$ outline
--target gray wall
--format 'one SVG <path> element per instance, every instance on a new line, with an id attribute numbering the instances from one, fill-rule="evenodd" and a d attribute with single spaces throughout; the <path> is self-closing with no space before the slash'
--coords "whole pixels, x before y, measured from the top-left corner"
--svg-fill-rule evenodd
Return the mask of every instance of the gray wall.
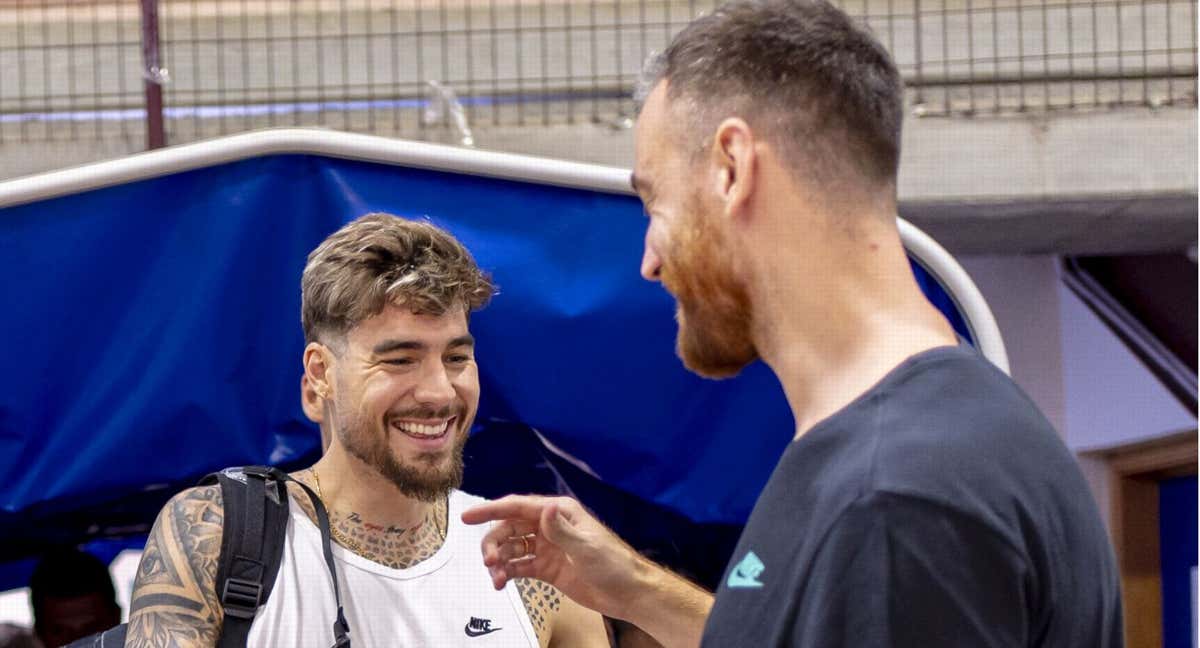
<path id="1" fill-rule="evenodd" d="M 1076 452 L 1111 447 L 1196 428 L 1196 413 L 1185 410 L 1125 346 L 1060 282 L 1058 258 L 1052 255 L 963 257 L 960 261 L 979 287 L 996 316 L 1008 350 L 1013 378 L 1033 399 L 1059 431 L 1067 445 Z"/>

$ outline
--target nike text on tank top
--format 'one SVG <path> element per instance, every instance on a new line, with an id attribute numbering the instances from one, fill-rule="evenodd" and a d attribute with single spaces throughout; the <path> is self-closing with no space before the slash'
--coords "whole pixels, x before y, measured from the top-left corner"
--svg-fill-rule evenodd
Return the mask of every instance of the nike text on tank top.
<path id="1" fill-rule="evenodd" d="M 434 555 L 409 569 L 394 569 L 372 562 L 335 543 L 332 548 L 352 644 L 356 648 L 442 648 L 460 646 L 467 648 L 538 648 L 538 640 L 515 585 L 496 592 L 481 557 L 480 544 L 488 526 L 467 526 L 460 521 L 462 511 L 485 500 L 454 490 L 449 497 L 448 533 L 445 543 Z M 330 648 L 334 640 L 332 625 L 337 612 L 331 580 L 323 558 L 320 531 L 292 499 L 285 547 L 275 586 L 266 604 L 260 607 L 249 634 L 248 647 Z"/>

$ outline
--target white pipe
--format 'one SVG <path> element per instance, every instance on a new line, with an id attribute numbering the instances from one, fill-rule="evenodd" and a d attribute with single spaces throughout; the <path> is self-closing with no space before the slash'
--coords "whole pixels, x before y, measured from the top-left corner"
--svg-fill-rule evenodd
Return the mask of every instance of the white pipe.
<path id="1" fill-rule="evenodd" d="M 1005 373 L 1009 374 L 1010 370 L 1006 349 L 999 328 L 992 312 L 977 287 L 963 268 L 943 247 L 921 230 L 902 218 L 897 218 L 902 241 L 908 253 L 937 279 L 962 313 L 979 351 Z"/>
<path id="2" fill-rule="evenodd" d="M 628 170 L 611 167 L 463 148 L 317 129 L 267 129 L 131 155 L 111 160 L 14 179 L 0 183 L 0 208 L 256 157 L 283 154 L 310 154 L 546 184 L 622 194 L 631 193 Z"/>

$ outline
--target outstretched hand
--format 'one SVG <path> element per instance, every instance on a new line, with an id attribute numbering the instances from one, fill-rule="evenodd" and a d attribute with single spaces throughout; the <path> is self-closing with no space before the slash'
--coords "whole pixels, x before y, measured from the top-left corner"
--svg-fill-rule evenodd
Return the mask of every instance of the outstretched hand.
<path id="1" fill-rule="evenodd" d="M 496 523 L 482 541 L 483 558 L 496 588 L 501 590 L 510 579 L 529 577 L 550 583 L 576 602 L 610 617 L 628 619 L 632 595 L 638 590 L 637 581 L 647 563 L 629 546 L 586 511 L 578 501 L 567 497 L 520 496 L 512 495 L 468 509 L 461 516 L 466 524 Z"/>

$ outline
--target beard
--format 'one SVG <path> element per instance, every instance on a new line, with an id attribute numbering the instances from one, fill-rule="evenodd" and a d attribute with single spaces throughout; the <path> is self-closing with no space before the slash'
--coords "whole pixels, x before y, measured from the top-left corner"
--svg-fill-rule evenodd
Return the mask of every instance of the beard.
<path id="1" fill-rule="evenodd" d="M 368 422 L 358 417 L 348 420 L 339 420 L 336 430 L 342 445 L 349 454 L 359 459 L 397 487 L 402 494 L 422 502 L 434 502 L 462 484 L 463 475 L 463 452 L 468 435 L 463 432 L 468 426 L 464 425 L 465 407 L 453 407 L 439 411 L 425 410 L 412 410 L 389 415 L 388 419 L 399 418 L 419 418 L 426 419 L 455 417 L 454 425 L 459 430 L 448 430 L 446 434 L 459 434 L 448 452 L 424 452 L 417 455 L 414 461 L 408 462 L 398 457 L 388 444 L 390 425 L 386 425 L 384 433 L 376 434 Z"/>
<path id="2" fill-rule="evenodd" d="M 733 250 L 726 237 L 702 212 L 698 200 L 694 200 L 686 211 L 696 223 L 683 225 L 679 238 L 662 260 L 661 279 L 664 285 L 676 298 L 678 331 L 676 346 L 677 354 L 689 370 L 708 378 L 726 378 L 734 376 L 759 357 L 751 335 L 752 314 L 747 289 L 737 279 L 731 258 Z"/>

